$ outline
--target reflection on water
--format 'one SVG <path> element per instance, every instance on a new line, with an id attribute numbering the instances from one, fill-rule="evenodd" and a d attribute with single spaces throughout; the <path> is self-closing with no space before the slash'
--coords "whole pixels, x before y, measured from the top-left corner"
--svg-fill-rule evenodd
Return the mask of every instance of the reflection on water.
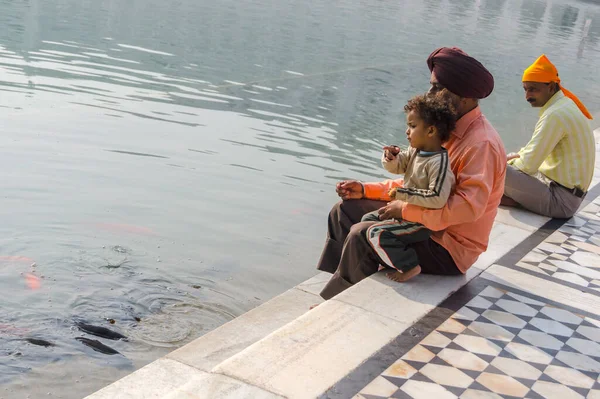
<path id="1" fill-rule="evenodd" d="M 521 38 L 527 38 L 533 36 L 538 30 L 542 24 L 548 3 L 544 0 L 531 0 L 522 2 L 521 7 L 521 11 L 519 17 L 519 30 Z"/>
<path id="2" fill-rule="evenodd" d="M 506 4 L 506 0 L 481 0 L 480 6 L 479 17 L 483 28 L 491 29 L 495 29 L 498 23 L 500 18 L 503 14 L 503 10 Z"/>
<path id="3" fill-rule="evenodd" d="M 444 45 L 459 45 L 486 64 L 497 79 L 495 93 L 481 104 L 511 151 L 528 140 L 536 115 L 523 100 L 519 75 L 543 51 L 557 64 L 566 86 L 581 97 L 590 110 L 599 110 L 598 77 L 592 72 L 599 59 L 600 6 L 576 0 L 458 0 L 363 3 L 347 0 L 339 2 L 214 2 L 183 0 L 178 2 L 93 0 L 21 1 L 0 0 L 0 89 L 2 194 L 0 237 L 0 354 L 0 397 L 44 396 L 49 392 L 65 397 L 82 397 L 225 322 L 310 276 L 322 245 L 325 214 L 336 199 L 332 186 L 340 178 L 384 179 L 378 160 L 380 147 L 387 143 L 405 144 L 402 107 L 410 96 L 427 90 L 429 77 L 424 60 L 434 48 Z M 129 341 L 102 341 L 123 355 L 109 357 L 89 349 L 74 338 L 86 336 L 74 326 L 77 321 L 108 327 L 129 337 Z M 48 340 L 55 346 L 35 346 L 27 338 Z"/>
<path id="4" fill-rule="evenodd" d="M 555 34 L 563 36 L 567 38 L 572 34 L 577 20 L 578 19 L 579 9 L 569 5 L 554 5 L 551 9 L 551 17 L 552 27 Z"/>

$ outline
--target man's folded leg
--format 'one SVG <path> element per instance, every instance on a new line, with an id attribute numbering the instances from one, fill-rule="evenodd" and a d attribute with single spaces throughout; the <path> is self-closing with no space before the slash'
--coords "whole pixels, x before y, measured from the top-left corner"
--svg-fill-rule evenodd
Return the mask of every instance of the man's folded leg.
<path id="1" fill-rule="evenodd" d="M 551 217 L 552 211 L 553 196 L 548 184 L 533 176 L 529 175 L 508 164 L 506 175 L 504 194 L 516 202 L 524 208 L 538 214 Z"/>
<path id="2" fill-rule="evenodd" d="M 508 164 L 507 169 L 504 194 L 516 202 L 524 208 L 535 213 L 545 216 L 555 218 L 568 218 L 575 214 L 583 199 L 576 196 L 554 182 L 542 176 L 540 178 L 528 175 Z"/>
<path id="3" fill-rule="evenodd" d="M 344 244 L 342 254 L 339 263 L 335 272 L 320 294 L 326 300 L 331 298 L 367 277 L 377 272 L 380 261 L 370 244 L 367 242 L 366 233 L 367 229 L 376 222 L 361 222 L 352 226 L 348 234 Z"/>
<path id="4" fill-rule="evenodd" d="M 330 212 L 328 222 L 328 229 L 326 242 L 319 261 L 317 265 L 317 269 L 326 272 L 333 273 L 337 270 L 342 254 L 343 245 L 353 225 L 361 221 L 361 218 L 367 213 L 378 209 L 386 205 L 386 201 L 379 201 L 362 199 L 360 200 L 353 200 L 341 201 L 334 205 Z"/>

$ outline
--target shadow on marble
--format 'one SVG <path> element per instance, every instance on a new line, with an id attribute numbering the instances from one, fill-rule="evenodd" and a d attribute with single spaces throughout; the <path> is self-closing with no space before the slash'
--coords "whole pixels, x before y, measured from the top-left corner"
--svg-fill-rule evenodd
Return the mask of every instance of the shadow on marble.
<path id="1" fill-rule="evenodd" d="M 526 230 L 530 232 L 534 232 L 546 224 L 550 219 L 549 217 L 541 216 L 521 208 L 500 206 L 495 220 L 496 222 Z"/>
<path id="2" fill-rule="evenodd" d="M 390 270 L 384 270 L 364 280 L 333 298 L 332 300 L 347 303 L 373 313 L 388 317 L 403 323 L 414 323 L 467 283 L 474 278 L 525 239 L 531 235 L 530 231 L 500 223 L 496 223 L 493 227 L 488 248 L 468 271 L 465 275 L 453 276 L 420 275 L 405 283 L 398 283 L 390 280 L 384 275 Z"/>
<path id="3" fill-rule="evenodd" d="M 486 251 L 482 253 L 471 269 L 485 270 L 499 259 L 511 251 L 530 236 L 534 233 L 530 231 L 502 223 L 496 222 L 494 224 L 490 235 L 488 247 Z"/>
<path id="4" fill-rule="evenodd" d="M 473 282 L 485 288 L 473 297 L 465 297 L 461 307 L 425 336 L 396 355 L 394 360 L 380 365 L 381 371 L 367 373 L 370 359 L 355 373 L 355 380 L 347 379 L 330 390 L 331 398 L 350 397 L 358 390 L 358 397 L 373 399 L 404 398 L 497 398 L 504 397 L 527 398 L 571 398 L 596 397 L 600 392 L 600 385 L 596 382 L 600 375 L 600 364 L 597 360 L 600 350 L 596 337 L 600 337 L 599 321 L 562 308 L 545 301 L 539 296 L 504 288 L 481 278 Z M 432 324 L 423 320 L 417 324 L 416 329 Z M 359 377 L 364 384 L 358 385 Z"/>
<path id="5" fill-rule="evenodd" d="M 383 270 L 362 281 L 358 284 L 332 298 L 331 301 L 342 302 L 372 313 L 389 318 L 402 323 L 412 324 L 429 312 L 450 295 L 466 284 L 469 280 L 481 272 L 474 270 L 466 275 L 450 276 L 420 275 L 408 282 L 402 284 L 392 281 L 386 277 L 387 270 Z"/>

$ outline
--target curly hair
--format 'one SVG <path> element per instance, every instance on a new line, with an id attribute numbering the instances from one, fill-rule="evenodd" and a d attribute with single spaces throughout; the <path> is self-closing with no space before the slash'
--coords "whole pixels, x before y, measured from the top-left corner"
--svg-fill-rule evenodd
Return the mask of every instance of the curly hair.
<path id="1" fill-rule="evenodd" d="M 406 113 L 413 111 L 429 126 L 435 126 L 439 137 L 442 143 L 448 140 L 451 132 L 455 129 L 457 118 L 456 112 L 452 104 L 439 96 L 419 95 L 410 99 L 404 107 Z"/>

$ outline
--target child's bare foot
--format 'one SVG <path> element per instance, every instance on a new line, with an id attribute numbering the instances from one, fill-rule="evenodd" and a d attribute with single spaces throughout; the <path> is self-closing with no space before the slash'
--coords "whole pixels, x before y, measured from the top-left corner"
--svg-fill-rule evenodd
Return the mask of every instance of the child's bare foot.
<path id="1" fill-rule="evenodd" d="M 394 272 L 387 273 L 386 276 L 390 279 L 397 282 L 405 282 L 420 274 L 421 270 L 421 266 L 417 266 L 405 272 L 396 271 Z"/>

